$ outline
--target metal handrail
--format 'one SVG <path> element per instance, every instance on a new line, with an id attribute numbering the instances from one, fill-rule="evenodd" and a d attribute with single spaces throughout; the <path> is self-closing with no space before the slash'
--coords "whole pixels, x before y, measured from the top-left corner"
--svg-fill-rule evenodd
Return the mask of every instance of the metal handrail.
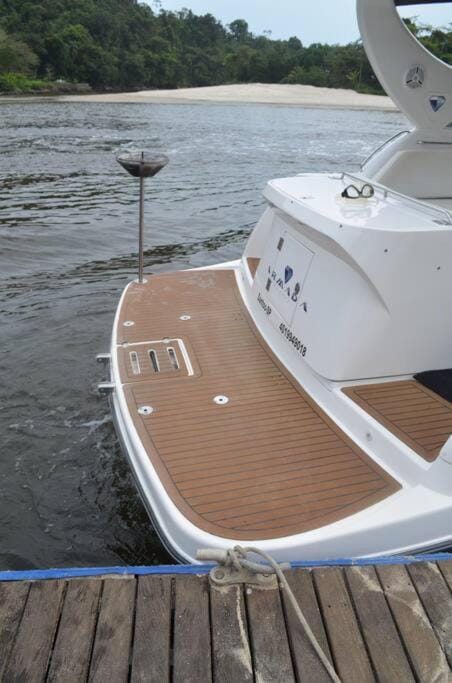
<path id="1" fill-rule="evenodd" d="M 408 134 L 411 132 L 407 130 L 400 131 L 385 141 L 368 156 L 365 161 L 362 162 L 359 169 L 363 170 L 364 168 L 374 157 L 377 154 L 381 151 L 388 145 L 400 137 Z"/>
<path id="2" fill-rule="evenodd" d="M 420 145 L 431 145 L 444 146 L 448 146 L 452 145 L 452 141 L 447 141 L 421 140 L 417 140 L 417 144 Z"/>
<path id="3" fill-rule="evenodd" d="M 440 215 L 447 220 L 447 225 L 452 225 L 452 215 L 447 209 L 440 207 L 433 206 L 425 202 L 408 196 L 374 182 L 371 180 L 360 177 L 347 172 L 341 172 L 338 179 L 342 180 L 347 177 L 354 181 L 359 183 L 368 182 L 376 189 L 383 193 L 384 198 L 391 196 L 401 200 L 407 203 L 414 204 L 419 207 L 425 212 L 435 213 Z"/>

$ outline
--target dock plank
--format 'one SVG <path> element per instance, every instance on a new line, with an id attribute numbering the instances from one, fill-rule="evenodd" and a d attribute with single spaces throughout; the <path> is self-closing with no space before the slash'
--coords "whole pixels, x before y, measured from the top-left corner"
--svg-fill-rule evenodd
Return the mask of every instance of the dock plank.
<path id="1" fill-rule="evenodd" d="M 302 629 L 283 589 L 262 590 L 254 586 L 233 585 L 220 588 L 209 581 L 208 575 L 149 575 L 139 576 L 33 580 L 0 583 L 0 680 L 9 683 L 77 683 L 84 680 L 99 683 L 170 683 L 292 683 L 329 683 L 328 676 Z M 293 569 L 286 575 L 302 610 L 321 647 L 334 666 L 343 683 L 412 683 L 452 683 L 452 672 L 447 658 L 452 646 L 452 561 L 415 563 L 410 564 Z"/>
<path id="2" fill-rule="evenodd" d="M 0 651 L 1 655 L 0 660 L 0 680 L 1 680 L 13 645 L 15 636 L 21 620 L 30 587 L 28 582 L 20 583 L 19 582 L 0 584 Z"/>
<path id="3" fill-rule="evenodd" d="M 413 674 L 395 625 L 383 591 L 374 567 L 350 567 L 345 570 L 345 575 L 364 637 L 378 681 L 382 683 L 392 683 L 396 680 L 400 683 L 414 683 L 415 679 Z"/>
<path id="4" fill-rule="evenodd" d="M 431 562 L 425 563 L 414 563 L 408 566 L 408 571 L 423 604 L 424 608 L 447 658 L 450 667 L 452 664 L 452 595 L 437 565 Z"/>
<path id="5" fill-rule="evenodd" d="M 41 683 L 44 679 L 46 674 L 59 617 L 63 594 L 66 582 L 57 580 L 50 580 L 41 582 L 36 582 L 31 585 L 22 618 L 2 680 L 12 683 Z"/>
<path id="6" fill-rule="evenodd" d="M 437 563 L 437 564 L 451 592 L 452 592 L 452 561 L 441 561 Z"/>
<path id="7" fill-rule="evenodd" d="M 286 614 L 286 619 L 294 666 L 298 680 L 314 683 L 330 683 L 331 679 L 309 640 L 284 591 L 282 591 L 283 604 Z M 310 571 L 306 569 L 292 570 L 285 573 L 290 587 L 320 646 L 332 664 L 332 659 L 320 609 L 317 601 Z"/>
<path id="8" fill-rule="evenodd" d="M 260 683 L 289 683 L 295 679 L 285 622 L 279 590 L 265 590 L 248 587 L 246 591 L 246 601 L 249 618 L 249 627 L 251 646 L 256 679 Z"/>
<path id="9" fill-rule="evenodd" d="M 133 617 L 135 606 L 136 579 L 105 579 L 104 583 L 97 626 L 92 655 L 89 676 L 89 681 L 93 683 L 119 683 L 128 681 L 130 649 L 131 645 Z"/>
<path id="10" fill-rule="evenodd" d="M 226 683 L 239 681 L 245 683 L 253 680 L 253 671 L 251 653 L 248 634 L 247 622 L 243 591 L 241 586 L 234 585 L 222 587 L 211 587 L 210 595 L 213 668 L 213 675 L 214 681 Z"/>
<path id="11" fill-rule="evenodd" d="M 313 571 L 315 583 L 336 668 L 342 680 L 348 683 L 369 683 L 375 680 L 364 642 L 345 583 L 342 570 L 338 568 L 321 568 Z"/>
<path id="12" fill-rule="evenodd" d="M 207 683 L 212 680 L 211 651 L 210 625 L 209 614 L 209 598 L 208 577 L 180 576 L 176 580 L 175 597 L 174 636 L 173 644 L 174 656 L 173 683 Z"/>
<path id="13" fill-rule="evenodd" d="M 138 585 L 136 605 L 136 615 L 133 646 L 131 678 L 131 683 L 144 683 L 150 681 L 163 682 L 169 680 L 170 674 L 171 606 L 172 579 L 168 576 L 162 577 L 144 576 L 138 579 Z"/>
<path id="14" fill-rule="evenodd" d="M 99 580 L 72 580 L 68 585 L 62 609 L 60 622 L 53 651 L 48 677 L 49 682 L 63 681 L 67 683 L 77 683 L 82 680 L 86 680 L 89 669 L 91 652 L 97 619 L 99 599 L 103 582 Z"/>
<path id="15" fill-rule="evenodd" d="M 449 679 L 449 669 L 446 659 L 407 571 L 404 566 L 386 566 L 379 566 L 376 570 L 381 582 L 393 616 L 418 679 L 420 683 L 446 683 Z"/>

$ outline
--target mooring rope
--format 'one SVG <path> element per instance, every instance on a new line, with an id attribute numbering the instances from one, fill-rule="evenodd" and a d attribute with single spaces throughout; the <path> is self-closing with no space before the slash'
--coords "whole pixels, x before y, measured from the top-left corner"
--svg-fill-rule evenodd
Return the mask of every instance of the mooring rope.
<path id="1" fill-rule="evenodd" d="M 304 615 L 283 572 L 285 570 L 290 568 L 290 564 L 279 564 L 269 555 L 258 548 L 237 546 L 232 549 L 224 551 L 213 550 L 211 556 L 220 564 L 226 567 L 233 567 L 238 571 L 245 569 L 253 573 L 265 574 L 272 573 L 276 574 L 281 588 L 285 591 L 299 621 L 316 653 L 329 676 L 334 683 L 341 683 L 341 681 L 319 643 Z M 246 556 L 250 553 L 257 555 L 261 557 L 266 561 L 267 565 L 250 561 Z M 201 551 L 204 557 L 210 551 Z"/>

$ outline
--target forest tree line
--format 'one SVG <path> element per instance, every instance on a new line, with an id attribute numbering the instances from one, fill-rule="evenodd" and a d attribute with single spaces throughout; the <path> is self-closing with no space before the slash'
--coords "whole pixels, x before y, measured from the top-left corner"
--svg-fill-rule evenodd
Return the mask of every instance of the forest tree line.
<path id="1" fill-rule="evenodd" d="M 0 90 L 22 83 L 66 81 L 72 83 L 85 82 L 97 90 L 114 90 L 156 88 L 173 88 L 250 82 L 306 84 L 338 88 L 351 88 L 362 92 L 379 93 L 381 89 L 359 41 L 344 46 L 315 43 L 305 47 L 297 36 L 284 40 L 272 39 L 270 30 L 263 35 L 252 34 L 246 21 L 238 19 L 225 26 L 210 14 L 199 16 L 188 10 L 177 12 L 166 11 L 158 0 L 152 6 L 133 0 L 0 0 Z M 452 63 L 452 28 L 434 29 L 408 22 L 411 29 L 435 54 L 447 62 Z"/>

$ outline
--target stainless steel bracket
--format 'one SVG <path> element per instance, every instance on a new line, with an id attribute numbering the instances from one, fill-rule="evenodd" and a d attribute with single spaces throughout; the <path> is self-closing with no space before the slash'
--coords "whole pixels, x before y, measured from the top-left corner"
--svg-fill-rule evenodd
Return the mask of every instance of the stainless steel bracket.
<path id="1" fill-rule="evenodd" d="M 105 396 L 111 395 L 114 391 L 115 388 L 115 384 L 111 382 L 103 382 L 98 384 L 98 391 L 100 395 Z"/>

